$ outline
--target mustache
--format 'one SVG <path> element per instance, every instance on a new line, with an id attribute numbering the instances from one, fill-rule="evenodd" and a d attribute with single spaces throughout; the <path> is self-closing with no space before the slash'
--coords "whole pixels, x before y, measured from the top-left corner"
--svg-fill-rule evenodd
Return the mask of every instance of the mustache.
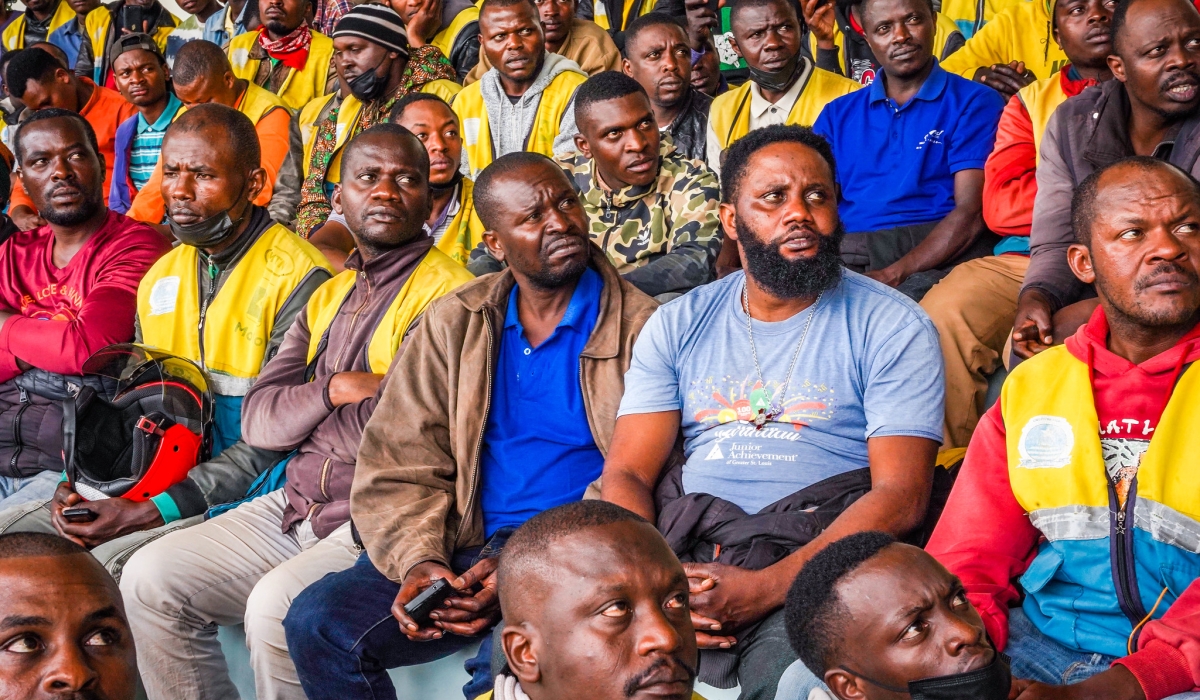
<path id="1" fill-rule="evenodd" d="M 659 658 L 647 669 L 628 680 L 625 684 L 623 690 L 625 698 L 633 697 L 640 688 L 657 675 L 663 675 L 670 678 L 676 675 L 672 672 L 677 668 L 683 670 L 689 680 L 694 680 L 698 671 L 676 656 Z"/>
<path id="2" fill-rule="evenodd" d="M 1158 265 L 1149 273 L 1137 279 L 1135 283 L 1135 289 L 1141 291 L 1151 286 L 1157 282 L 1158 278 L 1167 275 L 1182 275 L 1193 284 L 1200 283 L 1200 279 L 1194 270 L 1188 269 L 1177 263 L 1171 262 L 1165 262 Z"/>
<path id="3" fill-rule="evenodd" d="M 1188 84 L 1195 85 L 1200 84 L 1200 77 L 1194 69 L 1185 68 L 1174 72 L 1167 77 L 1161 84 L 1161 90 L 1166 91 L 1182 84 Z"/>

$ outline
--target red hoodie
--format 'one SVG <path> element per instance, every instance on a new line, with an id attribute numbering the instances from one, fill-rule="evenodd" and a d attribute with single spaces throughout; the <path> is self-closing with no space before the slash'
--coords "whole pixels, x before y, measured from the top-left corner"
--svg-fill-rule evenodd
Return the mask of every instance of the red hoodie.
<path id="1" fill-rule="evenodd" d="M 58 268 L 53 261 L 54 236 L 49 226 L 15 234 L 0 247 L 0 308 L 17 313 L 0 327 L 0 383 L 20 375 L 15 357 L 43 370 L 63 374 L 79 374 L 86 358 L 105 345 L 133 340 L 137 285 L 151 266 L 172 247 L 165 237 L 146 225 L 110 211 L 103 223 L 64 268 Z"/>
<path id="2" fill-rule="evenodd" d="M 984 415 L 972 437 L 961 472 L 926 550 L 962 580 L 971 600 L 981 614 L 990 637 L 1001 651 L 1006 646 L 1008 633 L 1008 608 L 1020 598 L 1015 583 L 1035 556 L 1041 536 L 1013 495 L 1008 475 L 1006 431 L 998 402 Z M 1092 366 L 1094 399 L 1100 422 L 1102 439 L 1149 440 L 1184 365 L 1200 359 L 1200 324 L 1169 350 L 1137 365 L 1107 350 L 1108 324 L 1102 307 L 1098 307 L 1088 323 L 1066 341 L 1068 352 Z M 1200 689 L 1200 584 L 1193 583 L 1160 619 L 1143 626 L 1136 653 L 1115 661 L 1135 674 L 1148 700 Z"/>

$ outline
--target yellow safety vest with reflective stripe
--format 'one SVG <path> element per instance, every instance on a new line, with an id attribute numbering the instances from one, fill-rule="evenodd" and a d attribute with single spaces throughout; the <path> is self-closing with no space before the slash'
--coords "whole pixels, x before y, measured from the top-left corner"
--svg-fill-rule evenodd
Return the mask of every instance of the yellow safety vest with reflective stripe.
<path id="1" fill-rule="evenodd" d="M 594 15 L 591 20 L 607 31 L 614 29 L 611 19 L 607 16 L 607 8 L 602 0 L 595 0 L 593 9 Z M 634 17 L 630 17 L 635 0 L 624 0 L 623 7 L 623 17 L 619 18 L 619 29 L 623 30 Z M 643 16 L 654 11 L 656 0 L 644 0 L 637 14 Z"/>
<path id="2" fill-rule="evenodd" d="M 21 12 L 3 31 L 0 35 L 0 41 L 3 45 L 4 51 L 13 51 L 25 48 L 25 29 L 27 19 L 25 13 Z M 47 33 L 47 39 L 58 28 L 75 19 L 76 13 L 65 0 L 60 0 L 49 23 Z"/>
<path id="3" fill-rule="evenodd" d="M 300 71 L 290 69 L 277 94 L 294 113 L 300 110 L 312 100 L 325 94 L 330 65 L 334 51 L 332 39 L 314 30 L 310 30 L 312 34 L 311 44 L 305 65 Z M 229 44 L 228 55 L 236 77 L 254 81 L 262 61 L 250 58 L 250 53 L 258 39 L 259 31 L 249 31 L 232 39 Z"/>
<path id="4" fill-rule="evenodd" d="M 1067 100 L 1068 96 L 1062 87 L 1062 73 L 1055 72 L 1052 76 L 1039 80 L 1024 87 L 1017 93 L 1020 100 L 1025 107 L 1031 119 L 1036 156 L 1036 162 L 1040 164 L 1040 145 L 1048 122 L 1057 107 Z"/>
<path id="5" fill-rule="evenodd" d="M 479 8 L 471 5 L 458 13 L 447 27 L 436 34 L 429 43 L 438 48 L 444 57 L 449 57 L 460 33 L 469 24 L 478 20 L 479 16 Z"/>
<path id="6" fill-rule="evenodd" d="M 312 245 L 281 225 L 274 224 L 262 233 L 238 262 L 201 316 L 201 308 L 205 301 L 198 274 L 198 251 L 194 246 L 180 245 L 161 258 L 144 277 L 138 288 L 138 316 L 143 342 L 197 362 L 209 370 L 217 393 L 230 396 L 244 395 L 260 372 L 276 316 L 294 291 L 316 267 L 333 273 L 324 256 Z"/>
<path id="7" fill-rule="evenodd" d="M 432 301 L 474 278 L 472 274 L 435 247 L 428 252 L 402 286 L 377 326 L 368 345 L 368 360 L 371 373 L 385 374 L 408 329 Z M 309 299 L 305 312 L 310 332 L 310 338 L 307 358 L 309 363 L 315 359 L 321 340 L 352 290 L 358 273 L 353 270 L 345 270 L 320 286 Z"/>
<path id="8" fill-rule="evenodd" d="M 326 175 L 326 181 L 335 184 L 340 182 L 341 150 L 356 132 L 356 126 L 363 104 L 351 93 L 344 98 L 338 110 L 335 148 Z M 309 175 L 312 150 L 317 128 L 317 121 L 331 100 L 335 99 L 334 93 L 311 100 L 301 112 L 298 120 L 303 142 L 305 176 Z M 438 79 L 425 84 L 420 88 L 420 92 L 436 95 L 449 104 L 462 89 L 461 85 L 446 79 Z"/>
<path id="9" fill-rule="evenodd" d="M 526 137 L 524 150 L 534 152 L 553 157 L 553 148 L 563 115 L 570 104 L 578 86 L 587 80 L 587 76 L 574 70 L 567 70 L 557 75 L 541 94 L 532 129 Z M 470 169 L 470 176 L 473 180 L 495 157 L 487 110 L 481 92 L 482 81 L 476 81 L 462 90 L 454 101 L 453 108 L 459 119 L 464 146 Z"/>
<path id="10" fill-rule="evenodd" d="M 811 126 L 815 122 L 825 105 L 837 98 L 850 93 L 862 87 L 859 83 L 814 66 L 786 120 L 789 125 Z M 747 82 L 715 98 L 710 108 L 710 124 L 724 149 L 748 133 L 750 124 L 751 82 Z"/>
<path id="11" fill-rule="evenodd" d="M 87 14 L 84 23 L 88 38 L 91 45 L 94 64 L 92 79 L 98 85 L 103 85 L 106 77 L 104 73 L 108 43 L 108 35 L 112 27 L 113 15 L 109 7 L 102 5 Z M 154 40 L 160 51 L 165 53 L 168 36 L 175 30 L 179 23 L 178 19 L 164 10 L 169 19 L 167 23 L 157 27 L 152 34 Z"/>
<path id="12" fill-rule="evenodd" d="M 473 198 L 473 181 L 464 177 L 461 182 L 458 211 L 441 237 L 436 243 L 436 247 L 460 264 L 466 266 L 470 254 L 482 241 L 482 235 L 485 229 L 474 207 Z"/>
<path id="13" fill-rule="evenodd" d="M 287 105 L 276 95 L 248 81 L 246 90 L 238 107 L 239 111 L 249 118 L 252 123 L 256 124 L 264 117 L 276 109 L 282 108 L 287 110 Z"/>

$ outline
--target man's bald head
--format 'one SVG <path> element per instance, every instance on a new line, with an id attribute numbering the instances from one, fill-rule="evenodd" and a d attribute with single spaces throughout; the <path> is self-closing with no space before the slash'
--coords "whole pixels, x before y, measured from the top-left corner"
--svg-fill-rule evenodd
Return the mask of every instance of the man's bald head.
<path id="1" fill-rule="evenodd" d="M 428 154 L 420 140 L 410 131 L 402 126 L 392 123 L 384 123 L 372 127 L 356 136 L 347 146 L 343 154 L 341 164 L 341 177 L 345 178 L 348 170 L 347 164 L 358 157 L 359 153 L 374 146 L 383 146 L 393 150 L 402 158 L 410 162 L 428 176 L 429 162 Z"/>
<path id="2" fill-rule="evenodd" d="M 177 85 L 189 86 L 202 76 L 214 81 L 218 80 L 227 72 L 232 72 L 232 67 L 224 51 L 217 44 L 203 40 L 196 40 L 185 43 L 179 50 L 175 59 L 172 71 L 173 82 Z"/>
<path id="3" fill-rule="evenodd" d="M 531 700 L 566 697 L 585 687 L 593 700 L 627 700 L 631 698 L 691 698 L 698 655 L 688 604 L 688 582 L 681 564 L 654 526 L 637 515 L 608 502 L 588 500 L 557 507 L 532 518 L 510 538 L 501 555 L 497 583 L 504 620 L 502 643 L 509 666 Z"/>

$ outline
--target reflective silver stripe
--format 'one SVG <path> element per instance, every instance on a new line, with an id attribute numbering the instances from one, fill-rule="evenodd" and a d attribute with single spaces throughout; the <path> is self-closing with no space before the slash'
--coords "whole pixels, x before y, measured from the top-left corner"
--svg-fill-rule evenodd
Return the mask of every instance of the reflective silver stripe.
<path id="1" fill-rule="evenodd" d="M 1200 522 L 1163 504 L 1139 497 L 1135 503 L 1134 516 L 1134 526 L 1150 534 L 1155 541 L 1174 546 L 1194 554 L 1200 554 Z"/>
<path id="2" fill-rule="evenodd" d="M 1040 509 L 1029 514 L 1032 523 L 1049 541 L 1070 540 L 1087 540 L 1103 538 L 1109 536 L 1110 526 L 1109 508 L 1105 507 L 1093 507 L 1078 505 L 1072 505 L 1053 508 Z"/>
<path id="3" fill-rule="evenodd" d="M 229 396 L 243 396 L 247 394 L 254 383 L 255 379 L 251 378 L 234 377 L 229 375 L 210 370 L 210 376 L 213 392 L 220 395 Z"/>

